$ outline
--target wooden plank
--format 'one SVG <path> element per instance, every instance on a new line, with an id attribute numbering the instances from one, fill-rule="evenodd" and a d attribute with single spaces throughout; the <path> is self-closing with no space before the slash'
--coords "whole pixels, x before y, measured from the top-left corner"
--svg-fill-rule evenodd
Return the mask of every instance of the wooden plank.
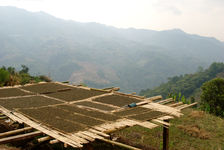
<path id="1" fill-rule="evenodd" d="M 171 102 L 174 101 L 173 98 L 169 98 L 169 99 L 162 100 L 156 103 L 162 104 L 163 104 L 163 105 Z"/>
<path id="2" fill-rule="evenodd" d="M 152 119 L 151 121 L 157 123 L 164 125 L 168 127 L 170 126 L 170 124 L 164 121 L 156 119 Z"/>
<path id="3" fill-rule="evenodd" d="M 160 95 L 158 96 L 150 97 L 146 99 L 143 99 L 145 100 L 136 104 L 138 106 L 147 104 L 156 100 L 162 99 L 162 96 Z"/>
<path id="4" fill-rule="evenodd" d="M 173 115 L 177 117 L 179 117 L 184 114 L 180 113 L 180 110 L 175 108 L 164 105 L 159 104 L 155 103 L 149 103 L 149 104 L 141 106 L 139 107 L 147 108 L 157 111 L 163 112 L 168 114 Z"/>
<path id="5" fill-rule="evenodd" d="M 155 124 L 147 121 L 143 122 L 138 122 L 138 125 L 146 128 L 151 129 L 159 126 Z"/>
<path id="6" fill-rule="evenodd" d="M 82 147 L 82 145 L 81 144 L 76 142 L 71 139 L 66 135 L 62 133 L 55 130 L 50 129 L 47 127 L 43 125 L 41 125 L 33 121 L 32 121 L 26 117 L 20 114 L 15 112 L 14 114 L 24 120 L 23 121 L 23 122 L 32 127 L 56 139 L 73 147 Z"/>
<path id="7" fill-rule="evenodd" d="M 81 132 L 81 133 L 87 136 L 91 137 L 95 139 L 102 139 L 103 137 L 91 132 L 85 131 Z"/>
<path id="8" fill-rule="evenodd" d="M 90 137 L 84 134 L 81 133 L 83 132 L 77 132 L 79 133 L 75 133 L 74 135 L 79 137 L 82 138 L 83 138 L 91 142 L 92 142 L 96 139 L 91 137 Z"/>
<path id="9" fill-rule="evenodd" d="M 43 134 L 41 131 L 36 131 L 34 132 L 28 133 L 20 135 L 13 136 L 0 139 L 0 144 L 4 144 L 13 142 L 27 139 L 35 137 L 40 135 Z"/>
<path id="10" fill-rule="evenodd" d="M 179 103 L 169 104 L 166 106 L 175 107 L 183 104 L 183 102 L 177 102 Z"/>
<path id="11" fill-rule="evenodd" d="M 90 132 L 92 132 L 96 134 L 100 135 L 104 137 L 109 137 L 111 136 L 105 133 L 101 132 L 100 132 L 96 130 L 92 129 L 87 130 Z"/>
<path id="12" fill-rule="evenodd" d="M 20 133 L 26 131 L 33 129 L 32 127 L 27 127 L 25 128 L 19 129 L 6 132 L 2 133 L 0 133 L 0 137 L 5 137 L 11 135 Z"/>
<path id="13" fill-rule="evenodd" d="M 86 140 L 77 136 L 73 134 L 71 135 L 71 139 L 77 141 L 81 144 L 89 143 L 90 142 Z"/>
<path id="14" fill-rule="evenodd" d="M 187 104 L 184 104 L 180 105 L 176 107 L 175 108 L 179 110 L 182 110 L 179 108 L 184 107 L 189 105 Z"/>
<path id="15" fill-rule="evenodd" d="M 1 106 L 0 107 L 0 111 L 14 121 L 19 123 L 22 124 L 23 122 L 23 120 L 16 116 L 10 111 Z"/>
<path id="16" fill-rule="evenodd" d="M 198 104 L 197 102 L 183 106 L 179 108 L 181 110 L 186 108 L 191 107 Z"/>
<path id="17" fill-rule="evenodd" d="M 175 118 L 172 116 L 163 116 L 156 119 L 160 120 L 169 120 Z"/>

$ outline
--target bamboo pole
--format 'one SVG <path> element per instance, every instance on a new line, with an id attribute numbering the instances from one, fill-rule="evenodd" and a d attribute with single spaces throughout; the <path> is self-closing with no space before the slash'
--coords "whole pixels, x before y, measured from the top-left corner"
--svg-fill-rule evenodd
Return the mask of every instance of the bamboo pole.
<path id="1" fill-rule="evenodd" d="M 32 127 L 27 127 L 25 128 L 19 129 L 6 132 L 2 133 L 0 133 L 0 137 L 4 137 L 15 134 L 19 133 L 33 129 Z"/>
<path id="2" fill-rule="evenodd" d="M 61 142 L 59 140 L 55 139 L 53 140 L 52 140 L 48 143 L 52 144 L 55 144 Z"/>
<path id="3" fill-rule="evenodd" d="M 40 131 L 37 131 L 33 132 L 25 134 L 18 135 L 4 138 L 0 139 L 0 144 L 4 144 L 13 142 L 27 139 L 32 138 L 39 135 L 44 134 Z"/>
<path id="4" fill-rule="evenodd" d="M 106 139 L 98 139 L 98 140 L 108 143 L 112 144 L 125 148 L 132 150 L 141 150 L 141 149 L 130 146 L 125 144 L 114 141 L 113 141 Z"/>
<path id="5" fill-rule="evenodd" d="M 53 137 L 48 136 L 43 137 L 36 140 L 40 143 L 53 139 L 51 138 Z"/>

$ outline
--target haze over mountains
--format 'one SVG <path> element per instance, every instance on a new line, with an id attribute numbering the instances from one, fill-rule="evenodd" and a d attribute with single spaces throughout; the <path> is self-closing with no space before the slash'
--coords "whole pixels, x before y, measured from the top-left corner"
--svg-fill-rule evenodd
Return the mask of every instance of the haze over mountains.
<path id="1" fill-rule="evenodd" d="M 224 43 L 212 38 L 188 34 L 178 29 L 162 31 L 158 31 L 139 29 L 121 29 L 96 23 L 81 23 L 73 21 L 68 21 L 56 18 L 43 12 L 34 13 L 13 7 L 0 7 L 0 66 L 4 65 L 18 67 L 22 64 L 27 65 L 31 70 L 31 72 L 36 73 L 50 75 L 54 80 L 63 81 L 68 80 L 75 83 L 85 83 L 90 86 L 96 87 L 119 86 L 126 92 L 131 92 L 154 87 L 165 81 L 169 77 L 176 75 L 194 72 L 199 66 L 206 67 L 215 61 L 224 62 Z"/>

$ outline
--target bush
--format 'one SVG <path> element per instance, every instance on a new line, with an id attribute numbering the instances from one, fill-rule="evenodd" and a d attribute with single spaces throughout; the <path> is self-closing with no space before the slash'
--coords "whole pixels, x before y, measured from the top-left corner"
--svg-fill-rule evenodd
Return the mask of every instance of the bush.
<path id="1" fill-rule="evenodd" d="M 10 80 L 10 73 L 6 70 L 4 68 L 0 68 L 0 86 L 2 86 L 7 85 L 7 84 Z"/>
<path id="2" fill-rule="evenodd" d="M 201 105 L 202 109 L 207 111 L 218 116 L 220 116 L 224 117 L 224 79 L 222 78 L 216 78 L 214 79 L 209 81 L 203 84 L 201 88 L 202 89 L 201 100 Z"/>

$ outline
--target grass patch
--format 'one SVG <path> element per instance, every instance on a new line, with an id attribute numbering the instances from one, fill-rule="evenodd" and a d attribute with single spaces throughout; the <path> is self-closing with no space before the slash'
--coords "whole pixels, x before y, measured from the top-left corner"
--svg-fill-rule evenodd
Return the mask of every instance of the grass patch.
<path id="1" fill-rule="evenodd" d="M 170 134 L 170 141 L 169 146 L 171 150 L 175 150 L 179 149 L 184 150 L 197 150 L 201 149 L 206 150 L 219 150 L 224 149 L 224 120 L 218 117 L 208 114 L 204 112 L 191 109 L 187 109 L 183 111 L 185 115 L 180 118 L 177 118 L 171 121 Z M 162 127 L 155 128 L 151 130 L 138 126 L 133 127 L 124 129 L 114 133 L 113 135 L 120 138 L 128 144 L 132 143 L 133 146 L 139 146 L 145 149 L 162 149 Z"/>

